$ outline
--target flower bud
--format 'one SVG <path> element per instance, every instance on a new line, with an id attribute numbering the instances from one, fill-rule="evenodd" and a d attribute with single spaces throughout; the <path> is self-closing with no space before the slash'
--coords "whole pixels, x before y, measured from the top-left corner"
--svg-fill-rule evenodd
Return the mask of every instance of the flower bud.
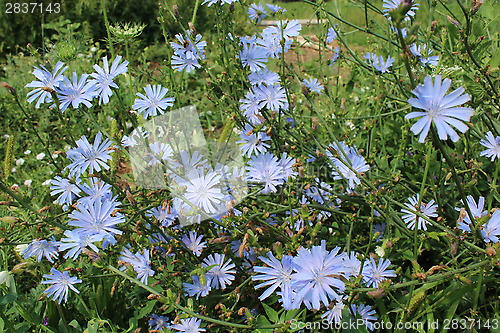
<path id="1" fill-rule="evenodd" d="M 399 6 L 399 7 L 396 8 L 389 11 L 389 14 L 391 18 L 395 23 L 399 23 L 403 21 L 406 15 L 413 5 L 413 0 L 402 0 Z"/>
<path id="2" fill-rule="evenodd" d="M 19 221 L 19 218 L 11 216 L 5 216 L 1 218 L 0 217 L 0 221 L 6 223 L 13 223 Z"/>
<path id="3" fill-rule="evenodd" d="M 484 2 L 484 0 L 474 0 L 472 4 L 471 14 L 474 15 L 479 9 L 483 4 Z"/>
<path id="4" fill-rule="evenodd" d="M 380 299 L 386 296 L 386 293 L 384 289 L 383 289 L 380 288 L 373 291 L 367 292 L 367 294 L 368 296 L 376 299 Z"/>
<path id="5" fill-rule="evenodd" d="M 491 257 L 496 255 L 496 251 L 493 247 L 489 246 L 486 249 L 486 255 L 490 256 Z"/>
<path id="6" fill-rule="evenodd" d="M 64 62 L 69 62 L 75 59 L 76 59 L 78 50 L 76 45 L 74 41 L 68 40 L 62 40 L 57 43 L 55 49 L 56 49 L 56 53 L 59 59 L 60 59 Z"/>
<path id="7" fill-rule="evenodd" d="M 195 34 L 196 36 L 197 32 L 192 22 L 189 22 L 188 25 L 189 29 L 194 36 Z"/>
<path id="8" fill-rule="evenodd" d="M 449 16 L 447 16 L 447 19 L 450 23 L 459 28 L 461 28 L 461 24 L 456 20 Z"/>
<path id="9" fill-rule="evenodd" d="M 5 82 L 0 82 L 0 86 L 7 88 L 12 95 L 17 95 L 17 93 L 15 89 L 11 86 Z"/>

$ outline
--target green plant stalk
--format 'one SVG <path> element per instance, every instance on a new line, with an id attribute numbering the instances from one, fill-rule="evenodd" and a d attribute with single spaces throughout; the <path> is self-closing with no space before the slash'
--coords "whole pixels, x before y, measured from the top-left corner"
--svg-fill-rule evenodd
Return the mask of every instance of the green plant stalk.
<path id="1" fill-rule="evenodd" d="M 112 157 L 111 165 L 110 169 L 112 174 L 115 174 L 120 162 L 120 151 L 118 150 L 116 151 L 115 151 Z M 110 129 L 110 133 L 112 137 L 112 139 L 118 141 L 119 131 L 118 127 L 118 123 L 116 119 L 111 120 Z"/>
<path id="2" fill-rule="evenodd" d="M 443 280 L 460 273 L 466 272 L 470 273 L 474 270 L 490 264 L 490 262 L 484 260 L 477 263 L 441 274 L 432 275 L 428 277 L 423 281 L 419 279 L 401 283 L 390 285 L 387 290 L 394 290 L 404 288 L 421 284 Z M 369 288 L 365 287 L 361 288 L 351 288 L 347 287 L 346 290 L 348 292 L 364 292 L 373 291 L 378 288 Z"/>
<path id="3" fill-rule="evenodd" d="M 199 6 L 199 4 L 200 0 L 196 0 L 195 5 L 193 10 L 193 14 L 192 17 L 191 22 L 193 25 L 194 26 L 195 24 L 197 13 Z"/>
<path id="4" fill-rule="evenodd" d="M 20 196 L 15 193 L 9 188 L 1 181 L 0 182 L 0 191 L 1 191 L 7 194 L 17 201 L 23 207 L 39 216 L 40 216 L 37 209 L 36 209 L 29 203 Z M 44 218 L 44 222 L 46 222 L 54 226 L 54 227 L 58 227 L 64 230 L 70 229 L 68 227 L 57 222 L 55 222 L 51 220 L 45 220 Z"/>
<path id="5" fill-rule="evenodd" d="M 388 38 L 372 31 L 367 29 L 364 29 L 352 23 L 341 18 L 340 16 L 333 13 L 329 11 L 325 10 L 325 12 L 329 15 L 333 17 L 337 20 L 353 28 L 358 30 L 369 34 L 384 40 L 393 44 L 399 47 L 397 43 L 392 41 Z M 303 2 L 320 8 L 320 4 L 313 2 L 309 0 L 300 0 Z"/>
<path id="6" fill-rule="evenodd" d="M 14 153 L 15 139 L 14 135 L 11 135 L 8 139 L 6 146 L 4 159 L 3 162 L 3 177 L 5 181 L 10 175 L 12 167 L 12 161 L 14 157 Z"/>
<path id="7" fill-rule="evenodd" d="M 402 33 L 401 22 L 397 22 L 396 24 L 397 34 L 404 54 L 403 59 L 407 73 L 409 77 L 412 89 L 416 87 L 415 79 L 412 72 L 411 67 L 409 60 L 409 53 L 410 53 L 407 45 L 406 44 Z"/>
<path id="8" fill-rule="evenodd" d="M 113 139 L 109 132 L 102 126 L 100 124 L 92 115 L 92 114 L 83 108 L 79 109 L 81 110 L 92 123 L 92 124 L 96 125 L 96 126 L 100 132 L 101 132 L 108 138 Z"/>
<path id="9" fill-rule="evenodd" d="M 477 311 L 479 296 L 480 295 L 483 282 L 484 270 L 481 270 L 479 274 L 478 283 L 477 287 L 474 293 L 473 304 L 472 310 L 474 314 Z"/>
<path id="10" fill-rule="evenodd" d="M 129 48 L 130 41 L 126 40 L 124 44 L 125 44 L 126 58 L 129 59 L 130 59 Z"/>
<path id="11" fill-rule="evenodd" d="M 426 181 L 427 179 L 430 165 L 430 161 L 432 154 L 432 145 L 431 143 L 427 143 L 428 149 L 427 148 L 426 162 L 425 166 L 424 173 L 420 189 L 419 194 L 416 210 L 420 210 L 421 208 L 423 197 L 425 190 Z M 414 253 L 416 259 L 418 255 L 418 244 L 417 240 L 418 236 L 418 225 L 415 225 L 415 227 L 413 231 L 414 241 Z"/>
<path id="12" fill-rule="evenodd" d="M 59 302 L 55 302 L 55 304 L 59 313 L 60 316 L 65 328 L 66 332 L 70 332 L 69 326 L 65 317 L 61 306 Z"/>
<path id="13" fill-rule="evenodd" d="M 32 123 L 32 127 L 35 134 L 38 140 L 43 146 L 49 158 L 58 171 L 59 172 L 63 171 L 62 170 L 56 163 L 52 156 L 52 155 L 48 147 L 47 142 L 43 140 L 38 132 L 37 128 Z M 28 121 L 32 122 L 30 117 L 25 109 L 20 102 L 18 96 L 14 95 L 16 103 L 21 110 L 23 114 Z"/>
<path id="14" fill-rule="evenodd" d="M 496 163 L 495 171 L 492 182 L 490 185 L 490 189 L 498 194 L 498 188 L 497 183 L 500 173 L 500 163 Z M 488 210 L 491 210 L 494 197 L 493 195 L 489 195 L 488 197 L 487 206 Z"/>
<path id="15" fill-rule="evenodd" d="M 457 186 L 459 191 L 460 196 L 471 221 L 473 228 L 476 228 L 476 222 L 474 216 L 470 210 L 469 205 L 465 204 L 467 202 L 465 192 L 460 182 L 453 162 L 451 158 L 447 152 L 438 136 L 437 132 L 434 126 L 431 126 L 432 137 L 435 145 L 438 147 L 446 161 L 451 170 L 453 179 Z"/>
<path id="16" fill-rule="evenodd" d="M 479 71 L 487 80 L 491 90 L 495 94 L 490 96 L 498 96 L 499 94 L 494 83 L 489 76 L 485 73 L 483 73 L 484 70 L 480 63 L 476 60 L 472 52 L 472 49 L 469 43 L 469 38 L 471 31 L 472 27 L 470 17 L 468 12 L 466 8 L 462 4 L 461 0 L 457 0 L 457 4 L 458 3 L 464 15 L 466 22 L 466 27 L 465 32 L 462 32 L 463 41 L 466 51 L 470 58 L 473 63 Z"/>
<path id="17" fill-rule="evenodd" d="M 105 24 L 107 35 L 108 41 L 107 39 L 109 49 L 112 57 L 114 60 L 115 56 L 114 49 L 112 39 L 111 37 L 110 26 L 107 14 L 106 5 L 106 0 L 101 0 L 101 9 L 103 16 Z"/>
<path id="18" fill-rule="evenodd" d="M 63 117 L 62 113 L 59 108 L 59 100 L 57 99 L 55 99 L 57 107 L 53 109 L 54 112 L 62 124 L 67 124 L 69 120 L 67 117 L 68 121 L 65 121 Z M 73 144 L 77 141 L 76 140 L 72 134 L 69 128 L 68 127 L 68 131 L 69 138 L 72 140 L 67 140 L 67 143 L 72 145 Z"/>
<path id="19" fill-rule="evenodd" d="M 353 230 L 354 220 L 355 219 L 351 218 L 351 221 L 349 229 L 349 233 L 347 234 L 346 241 L 346 253 L 350 254 L 350 246 L 352 235 Z M 373 224 L 374 223 L 371 223 L 371 227 Z M 368 249 L 370 248 L 368 245 Z M 370 234 L 371 236 L 371 231 Z M 370 239 L 371 241 L 371 238 Z"/>
<path id="20" fill-rule="evenodd" d="M 365 30 L 367 30 L 369 29 L 368 12 L 368 0 L 364 0 L 364 12 L 365 26 Z"/>

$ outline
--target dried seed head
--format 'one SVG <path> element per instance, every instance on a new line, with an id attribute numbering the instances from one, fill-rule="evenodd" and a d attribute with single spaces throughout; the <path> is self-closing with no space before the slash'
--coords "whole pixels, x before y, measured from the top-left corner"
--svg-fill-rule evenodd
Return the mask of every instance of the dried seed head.
<path id="1" fill-rule="evenodd" d="M 484 0 L 474 0 L 472 4 L 472 7 L 471 12 L 473 16 L 479 9 L 483 4 L 484 2 Z"/>
<path id="2" fill-rule="evenodd" d="M 5 82 L 0 82 L 0 86 L 1 86 L 9 90 L 9 92 L 13 95 L 17 95 L 17 93 L 15 89 L 11 86 Z"/>
<path id="3" fill-rule="evenodd" d="M 491 256 L 495 256 L 496 254 L 496 250 L 492 247 L 490 246 L 486 248 L 486 254 L 491 257 Z"/>
<path id="4" fill-rule="evenodd" d="M 189 22 L 188 25 L 189 29 L 194 36 L 195 34 L 196 36 L 197 32 L 192 22 Z"/>
<path id="5" fill-rule="evenodd" d="M 449 16 L 447 16 L 447 19 L 450 23 L 459 28 L 461 27 L 461 24 L 456 20 Z"/>
<path id="6" fill-rule="evenodd" d="M 376 299 L 380 299 L 386 296 L 386 293 L 384 289 L 383 289 L 380 288 L 373 291 L 367 292 L 367 295 L 371 297 Z"/>

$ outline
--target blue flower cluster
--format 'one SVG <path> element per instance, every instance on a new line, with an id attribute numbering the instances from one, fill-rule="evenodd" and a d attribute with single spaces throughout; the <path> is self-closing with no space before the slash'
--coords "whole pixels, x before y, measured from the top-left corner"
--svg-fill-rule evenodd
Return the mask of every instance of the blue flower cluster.
<path id="1" fill-rule="evenodd" d="M 252 276 L 254 281 L 263 281 L 254 288 L 267 288 L 259 298 L 263 300 L 275 293 L 280 296 L 279 300 L 285 310 L 297 309 L 302 305 L 309 309 L 320 310 L 323 304 L 324 308 L 329 308 L 333 301 L 333 308 L 324 314 L 331 321 L 333 317 L 337 323 L 342 317 L 342 310 L 346 301 L 345 284 L 348 280 L 361 276 L 364 282 L 368 286 L 377 288 L 387 278 L 396 276 L 395 271 L 386 269 L 390 266 L 390 261 L 386 259 L 381 259 L 377 262 L 372 257 L 363 262 L 358 259 L 359 255 L 353 252 L 349 254 L 342 252 L 338 246 L 329 252 L 326 248 L 326 242 L 322 241 L 320 246 L 314 246 L 310 249 L 301 248 L 295 257 L 284 255 L 280 261 L 270 252 L 264 257 L 258 258 L 269 267 L 254 267 L 254 271 L 260 274 Z"/>
<path id="2" fill-rule="evenodd" d="M 211 225 L 211 231 L 229 244 L 229 236 L 222 227 L 223 217 L 239 217 L 244 213 L 234 207 L 236 189 L 228 185 L 229 181 L 248 181 L 253 195 L 274 195 L 288 183 L 302 176 L 297 165 L 327 162 L 326 174 L 310 177 L 310 184 L 296 192 L 295 206 L 281 207 L 284 218 L 270 212 L 262 223 L 271 226 L 284 222 L 299 235 L 307 228 L 325 221 L 343 205 L 331 183 L 339 181 L 342 195 L 357 195 L 363 192 L 362 185 L 372 167 L 358 148 L 343 141 L 335 141 L 313 153 L 307 150 L 310 158 L 302 162 L 293 149 L 284 151 L 273 125 L 280 121 L 294 128 L 294 103 L 284 78 L 272 70 L 273 59 L 281 59 L 291 48 L 302 28 L 297 20 L 286 20 L 267 27 L 259 35 L 231 38 L 238 47 L 238 58 L 248 78 L 248 89 L 238 101 L 242 117 L 237 142 L 245 163 L 237 168 L 211 161 L 205 151 L 184 149 L 175 152 L 174 144 L 155 140 L 157 133 L 141 127 L 124 136 L 119 147 L 98 132 L 92 142 L 84 135 L 66 153 L 69 163 L 62 173 L 51 180 L 50 193 L 68 214 L 67 229 L 59 238 L 33 240 L 21 253 L 24 258 L 35 257 L 39 263 L 45 257 L 51 264 L 63 253 L 66 260 L 77 260 L 83 254 L 95 261 L 100 259 L 100 252 L 110 246 L 120 246 L 118 262 L 123 270 L 131 269 L 142 284 L 150 284 L 159 268 L 154 265 L 155 256 L 171 257 L 184 253 L 196 262 L 182 286 L 186 295 L 200 299 L 236 284 L 240 268 L 237 256 L 244 262 L 242 266 L 255 273 L 252 277 L 256 289 L 265 288 L 259 300 L 274 296 L 285 310 L 304 308 L 322 312 L 321 317 L 338 324 L 348 309 L 353 317 L 359 315 L 370 331 L 376 312 L 368 305 L 352 304 L 345 290 L 348 283 L 360 283 L 369 288 L 384 288 L 397 273 L 390 268 L 391 262 L 382 255 L 364 256 L 355 252 L 344 252 L 339 246 L 328 251 L 326 240 L 311 248 L 300 247 L 295 255 L 269 252 L 264 256 L 244 238 L 231 243 L 232 257 L 226 252 L 206 253 L 216 241 L 201 233 L 182 229 L 177 222 L 183 218 L 194 224 L 206 218 L 221 225 Z M 145 170 L 166 167 L 161 172 L 174 179 L 162 204 L 155 202 L 143 210 L 146 227 L 156 232 L 147 235 L 150 247 L 136 250 L 129 244 L 118 244 L 127 217 L 121 212 L 123 205 L 113 193 L 112 186 L 98 176 L 108 170 L 115 150 L 129 151 L 148 142 L 140 156 Z M 109 103 L 115 89 L 119 89 L 114 79 L 128 71 L 128 62 L 117 56 L 110 66 L 107 57 L 103 57 L 103 66 L 94 65 L 95 73 L 78 76 L 74 71 L 68 79 L 64 74 L 68 67 L 59 61 L 51 71 L 42 65 L 32 71 L 37 79 L 26 86 L 33 89 L 26 98 L 38 108 L 47 103 L 63 112 L 69 108 L 91 107 L 96 98 L 99 105 Z M 406 102 L 415 109 L 404 118 L 417 120 L 410 129 L 422 144 L 434 125 L 438 139 L 457 141 L 469 128 L 468 123 L 474 112 L 472 108 L 461 106 L 471 99 L 462 86 L 448 94 L 452 81 L 436 75 L 427 77 L 413 91 L 414 96 Z M 465 204 L 472 217 L 461 207 L 457 227 L 465 233 L 478 229 L 485 243 L 500 242 L 500 209 L 489 213 L 485 208 L 485 198 L 468 196 Z M 175 36 L 176 42 L 170 42 L 173 52 L 170 64 L 174 70 L 188 73 L 202 68 L 207 44 L 200 35 L 190 30 Z M 176 101 L 167 88 L 159 84 L 144 86 L 144 93 L 138 93 L 132 108 L 145 119 L 162 116 Z M 438 207 L 434 200 L 425 201 L 416 194 L 402 206 L 400 217 L 409 230 L 427 230 L 438 216 Z M 84 281 L 53 268 L 41 283 L 50 285 L 45 291 L 46 295 L 59 303 L 67 301 L 69 290 L 79 293 L 74 285 Z M 184 318 L 172 322 L 166 317 L 153 315 L 148 323 L 153 330 L 171 329 L 183 332 L 203 332 L 200 318 Z M 421 68 L 438 65 L 440 57 L 425 45 L 411 44 L 409 58 Z M 306 98 L 321 98 L 328 90 L 319 79 L 299 77 Z M 479 143 L 487 149 L 480 154 L 493 161 L 500 157 L 500 138 L 489 131 Z M 365 60 L 379 73 L 395 71 L 395 58 L 366 53 Z M 259 23 L 267 14 L 285 11 L 276 5 L 252 4 L 248 10 L 249 17 Z M 330 26 L 323 36 L 327 44 L 333 43 L 343 32 L 336 26 Z M 402 0 L 384 0 L 383 12 L 398 10 L 407 3 Z M 232 4 L 238 0 L 205 0 L 202 4 Z M 340 47 L 336 47 L 330 65 L 336 63 L 340 54 Z M 372 227 L 381 236 L 386 229 L 383 224 Z M 412 19 L 417 8 L 415 4 L 405 14 Z M 257 266 L 258 259 L 266 266 Z M 160 127 L 156 132 L 167 133 Z"/>
<path id="3" fill-rule="evenodd" d="M 54 102 L 53 97 L 56 96 L 56 104 L 52 104 L 52 108 L 57 104 L 63 113 L 70 106 L 76 109 L 82 104 L 88 107 L 92 106 L 92 101 L 95 97 L 99 99 L 99 104 L 107 104 L 113 93 L 112 88 L 119 89 L 114 80 L 116 77 L 128 71 L 128 61 L 122 61 L 122 56 L 117 56 L 110 67 L 107 57 L 103 57 L 103 67 L 94 64 L 95 73 L 90 74 L 82 74 L 79 78 L 76 72 L 73 72 L 71 80 L 62 74 L 69 68 L 59 61 L 51 71 L 43 66 L 34 69 L 33 73 L 38 80 L 30 82 L 25 87 L 36 88 L 28 93 L 28 102 L 32 103 L 37 100 L 35 107 L 39 108 L 42 103 L 49 103 Z"/>

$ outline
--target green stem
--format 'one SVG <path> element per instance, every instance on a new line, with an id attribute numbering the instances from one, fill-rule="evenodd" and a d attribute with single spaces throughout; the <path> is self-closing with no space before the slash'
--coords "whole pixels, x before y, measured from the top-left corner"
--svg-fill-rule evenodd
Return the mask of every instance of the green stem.
<path id="1" fill-rule="evenodd" d="M 43 140 L 40 135 L 36 127 L 25 109 L 20 102 L 17 95 L 14 95 L 16 103 L 21 110 L 23 114 L 28 121 L 32 122 L 32 127 L 35 134 L 40 143 L 42 144 L 46 152 L 52 163 L 58 170 L 60 172 L 62 171 L 58 166 L 52 156 L 52 154 L 49 149 L 47 144 L 47 140 Z"/>
<path id="2" fill-rule="evenodd" d="M 479 295 L 480 295 L 483 282 L 484 270 L 481 270 L 479 274 L 478 283 L 477 287 L 474 294 L 473 303 L 473 312 L 474 314 L 477 310 Z"/>
<path id="3" fill-rule="evenodd" d="M 195 24 L 197 13 L 199 6 L 199 0 L 196 0 L 194 8 L 191 22 L 193 25 L 194 26 Z"/>
<path id="4" fill-rule="evenodd" d="M 427 151 L 426 162 L 425 166 L 424 173 L 420 189 L 417 205 L 416 209 L 419 210 L 421 209 L 422 202 L 425 190 L 425 187 L 429 169 L 430 165 L 430 161 L 432 154 L 432 145 L 431 143 L 427 143 L 428 147 Z M 416 226 L 414 230 L 414 251 L 415 259 L 418 255 L 417 249 L 418 245 L 417 239 L 418 235 L 418 227 Z"/>
<path id="5" fill-rule="evenodd" d="M 110 52 L 113 59 L 115 58 L 114 48 L 113 45 L 111 35 L 110 26 L 107 14 L 106 5 L 106 0 L 101 0 L 101 8 L 105 24 L 107 35 L 107 41 Z"/>
<path id="6" fill-rule="evenodd" d="M 494 83 L 488 75 L 489 74 L 483 73 L 484 70 L 480 63 L 476 60 L 471 47 L 469 43 L 469 38 L 472 28 L 470 17 L 468 12 L 466 8 L 465 8 L 460 0 L 457 1 L 464 15 L 466 22 L 466 27 L 465 32 L 462 32 L 463 41 L 466 51 L 474 65 L 478 70 L 482 74 L 483 74 L 486 79 L 487 80 L 491 90 L 494 93 L 490 96 L 498 96 L 498 92 Z"/>
<path id="7" fill-rule="evenodd" d="M 436 275 L 432 275 L 428 277 L 423 281 L 419 279 L 406 282 L 402 283 L 395 284 L 388 287 L 388 290 L 392 290 L 414 286 L 420 284 L 424 284 L 430 282 L 441 281 L 439 280 L 447 279 L 452 276 L 460 273 L 465 272 L 471 273 L 474 270 L 482 267 L 490 263 L 488 261 L 481 261 L 469 266 L 464 267 L 441 274 Z M 376 290 L 376 288 L 369 288 L 363 287 L 365 288 L 346 288 L 346 292 L 366 292 Z"/>
<path id="8" fill-rule="evenodd" d="M 397 22 L 396 25 L 398 38 L 400 42 L 402 50 L 403 50 L 404 54 L 403 59 L 410 81 L 413 90 L 416 86 L 415 80 L 412 72 L 411 67 L 409 60 L 409 56 L 410 52 L 408 46 L 407 46 L 403 36 L 401 26 L 401 22 Z"/>
<path id="9" fill-rule="evenodd" d="M 0 180 L 0 191 L 2 191 L 8 194 L 9 195 L 25 208 L 39 216 L 40 216 L 37 209 L 33 207 L 30 203 L 26 202 L 23 198 L 15 193 L 9 188 Z M 44 222 L 48 222 L 55 227 L 57 227 L 61 228 L 65 230 L 69 228 L 68 227 L 61 224 L 60 223 L 49 220 L 48 221 L 44 220 Z"/>
<path id="10" fill-rule="evenodd" d="M 460 196 L 471 221 L 473 228 L 477 227 L 476 226 L 476 222 L 474 216 L 471 211 L 469 207 L 466 203 L 466 197 L 465 192 L 461 183 L 459 179 L 453 162 L 451 158 L 444 147 L 444 146 L 439 138 L 435 127 L 432 127 L 431 130 L 434 143 L 439 149 L 446 161 L 446 162 L 451 170 L 454 181 L 459 191 Z"/>
<path id="11" fill-rule="evenodd" d="M 367 33 L 376 37 L 384 40 L 399 47 L 399 46 L 396 42 L 392 41 L 388 38 L 372 31 L 368 29 L 363 29 L 363 28 L 343 19 L 340 16 L 333 13 L 327 10 L 324 10 L 327 14 L 333 17 L 339 21 L 353 28 L 363 32 Z M 307 0 L 302 0 L 302 2 L 318 7 L 321 7 L 321 5 L 317 3 Z"/>

